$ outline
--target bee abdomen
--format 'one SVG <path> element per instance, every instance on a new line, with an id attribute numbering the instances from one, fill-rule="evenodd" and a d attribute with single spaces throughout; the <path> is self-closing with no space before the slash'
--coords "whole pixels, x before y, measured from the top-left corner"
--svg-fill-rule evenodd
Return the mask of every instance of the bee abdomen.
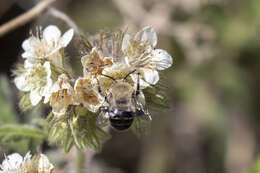
<path id="1" fill-rule="evenodd" d="M 110 121 L 111 126 L 118 130 L 124 130 L 128 129 L 132 125 L 134 117 L 131 112 L 122 111 L 109 119 Z"/>
<path id="2" fill-rule="evenodd" d="M 125 130 L 129 128 L 130 128 L 131 124 L 132 126 L 133 118 L 123 119 L 118 119 L 110 118 L 110 122 L 111 126 L 118 130 Z"/>

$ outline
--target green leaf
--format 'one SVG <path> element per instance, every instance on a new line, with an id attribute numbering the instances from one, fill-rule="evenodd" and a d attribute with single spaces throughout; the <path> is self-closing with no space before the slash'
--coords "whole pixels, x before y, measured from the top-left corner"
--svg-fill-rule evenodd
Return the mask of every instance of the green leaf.
<path id="1" fill-rule="evenodd" d="M 0 145 L 11 150 L 20 151 L 18 152 L 24 153 L 30 150 L 32 151 L 36 149 L 38 145 L 42 143 L 47 137 L 48 132 L 44 130 L 44 127 L 43 130 L 41 125 L 40 128 L 32 126 L 25 125 L 9 124 L 6 125 L 0 124 Z"/>
<path id="2" fill-rule="evenodd" d="M 38 128 L 32 126 L 24 125 L 11 124 L 5 125 L 2 124 L 0 127 L 0 142 L 7 142 L 11 140 L 29 139 L 31 139 L 41 141 L 47 138 L 47 133 L 44 131 Z"/>
<path id="3" fill-rule="evenodd" d="M 91 147 L 97 150 L 100 150 L 101 148 L 102 141 L 108 138 L 108 135 L 96 121 L 97 117 L 97 115 L 88 111 L 88 110 L 84 108 L 85 112 L 83 111 L 82 113 L 84 114 L 73 115 L 77 117 L 75 123 L 71 126 L 72 132 L 73 130 L 73 135 L 76 146 L 80 149 L 83 149 L 87 146 Z M 77 111 L 76 109 L 76 112 L 80 112 L 79 110 Z"/>
<path id="4" fill-rule="evenodd" d="M 59 142 L 61 144 L 64 151 L 68 153 L 71 147 L 75 145 L 78 149 L 83 150 L 87 147 L 91 147 L 97 150 L 101 150 L 102 141 L 108 138 L 108 134 L 102 129 L 103 125 L 96 123 L 97 115 L 88 111 L 87 108 L 80 106 L 71 106 L 67 112 L 67 114 L 61 117 L 56 117 L 53 115 L 49 115 L 49 123 L 51 124 L 50 133 L 49 137 L 51 141 L 55 142 Z"/>

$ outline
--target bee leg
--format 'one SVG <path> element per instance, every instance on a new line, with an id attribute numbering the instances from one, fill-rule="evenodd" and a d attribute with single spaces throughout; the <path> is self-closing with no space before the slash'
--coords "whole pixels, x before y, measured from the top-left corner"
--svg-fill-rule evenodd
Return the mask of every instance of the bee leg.
<path id="1" fill-rule="evenodd" d="M 126 80 L 128 76 L 134 73 L 135 71 L 136 73 L 136 69 L 132 71 L 127 74 L 123 79 L 124 80 Z"/>
<path id="2" fill-rule="evenodd" d="M 138 96 L 140 93 L 140 73 L 138 72 L 137 84 L 136 93 L 135 95 Z"/>
<path id="3" fill-rule="evenodd" d="M 140 82 L 139 84 L 140 78 L 139 77 L 140 73 L 138 72 L 137 86 L 136 91 L 132 93 L 132 96 L 135 101 L 135 107 L 139 107 L 140 106 L 137 101 L 137 98 L 140 93 Z M 140 116 L 144 114 L 145 113 L 141 110 L 143 109 L 136 109 L 136 116 Z"/>
<path id="4" fill-rule="evenodd" d="M 103 74 L 101 74 L 101 75 L 110 79 L 114 81 L 115 82 L 117 82 L 116 79 L 113 78 L 113 77 Z"/>
<path id="5" fill-rule="evenodd" d="M 107 98 L 102 92 L 99 80 L 98 81 L 97 77 L 94 78 L 97 80 L 98 87 L 98 91 L 101 96 L 104 97 L 106 102 L 107 102 Z"/>
<path id="6" fill-rule="evenodd" d="M 97 77 L 94 78 L 97 80 L 98 87 L 98 91 L 100 95 L 104 96 L 101 89 L 99 79 L 98 81 Z"/>

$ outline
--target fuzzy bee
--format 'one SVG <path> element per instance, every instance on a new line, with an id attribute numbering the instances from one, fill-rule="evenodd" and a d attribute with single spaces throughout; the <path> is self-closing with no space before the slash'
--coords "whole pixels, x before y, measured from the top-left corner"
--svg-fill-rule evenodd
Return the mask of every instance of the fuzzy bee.
<path id="1" fill-rule="evenodd" d="M 90 42 L 84 37 L 78 37 L 77 47 L 81 50 L 80 53 L 82 57 L 82 63 L 84 67 L 86 67 L 83 71 L 89 74 L 90 73 L 97 76 L 102 76 L 108 78 L 113 81 L 112 86 L 105 92 L 102 91 L 98 78 L 96 76 L 98 87 L 98 91 L 105 99 L 104 105 L 99 108 L 100 114 L 97 121 L 102 122 L 109 120 L 110 124 L 113 128 L 121 131 L 129 128 L 133 123 L 135 117 L 139 117 L 146 120 L 149 119 L 151 120 L 151 117 L 148 111 L 144 106 L 144 97 L 142 92 L 140 89 L 139 78 L 139 74 L 137 81 L 137 86 L 136 88 L 131 85 L 127 79 L 130 75 L 136 72 L 136 70 L 129 72 L 126 76 L 121 79 L 116 79 L 112 76 L 104 75 L 102 72 L 104 68 L 111 65 L 106 59 L 101 57 L 113 57 L 114 63 L 118 62 L 122 56 L 121 45 L 120 37 L 124 37 L 122 32 L 112 32 L 110 33 L 104 33 L 100 34 L 97 38 L 93 38 Z M 99 56 L 88 56 L 90 55 L 94 45 L 103 54 L 100 58 L 96 58 Z"/>
<path id="2" fill-rule="evenodd" d="M 137 70 L 134 70 L 126 75 L 123 79 L 117 80 L 110 76 L 104 75 L 102 76 L 105 76 L 109 78 L 114 81 L 114 83 L 105 97 L 105 105 L 101 107 L 100 108 L 100 114 L 104 115 L 105 117 L 109 119 L 110 123 L 111 126 L 117 130 L 121 131 L 127 129 L 131 126 L 133 122 L 135 117 L 143 116 L 147 116 L 151 121 L 151 117 L 148 111 L 145 109 L 141 99 L 142 99 L 139 82 L 139 73 L 138 76 L 137 87 L 135 88 L 126 80 L 128 76 L 136 71 Z M 98 79 L 98 89 L 101 94 L 102 92 L 99 83 Z"/>

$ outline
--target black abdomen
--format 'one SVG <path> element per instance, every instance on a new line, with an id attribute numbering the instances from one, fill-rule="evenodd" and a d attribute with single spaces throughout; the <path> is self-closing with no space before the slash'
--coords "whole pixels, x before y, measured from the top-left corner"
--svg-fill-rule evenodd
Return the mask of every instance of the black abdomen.
<path id="1" fill-rule="evenodd" d="M 133 117 L 132 112 L 124 111 L 120 111 L 114 116 L 109 118 L 111 126 L 118 130 L 125 130 L 127 129 L 132 125 L 134 116 Z"/>

